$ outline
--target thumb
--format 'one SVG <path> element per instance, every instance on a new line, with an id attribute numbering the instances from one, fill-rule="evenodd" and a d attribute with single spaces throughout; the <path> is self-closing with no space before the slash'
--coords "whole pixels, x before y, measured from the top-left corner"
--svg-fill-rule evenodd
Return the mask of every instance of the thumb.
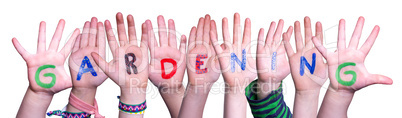
<path id="1" fill-rule="evenodd" d="M 372 83 L 376 84 L 381 84 L 392 85 L 393 84 L 393 80 L 390 78 L 386 76 L 377 74 L 373 74 L 374 80 L 375 81 Z"/>
<path id="2" fill-rule="evenodd" d="M 98 53 L 92 52 L 91 55 L 95 62 L 101 69 L 103 72 L 107 73 L 109 72 L 105 70 L 109 70 L 107 68 L 108 66 L 108 64 L 101 56 L 100 57 Z"/>

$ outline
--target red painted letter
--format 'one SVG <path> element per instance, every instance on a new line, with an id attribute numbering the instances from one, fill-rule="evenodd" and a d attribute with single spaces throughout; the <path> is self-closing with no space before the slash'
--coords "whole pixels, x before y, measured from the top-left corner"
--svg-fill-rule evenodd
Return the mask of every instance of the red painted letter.
<path id="1" fill-rule="evenodd" d="M 161 61 L 161 65 L 162 75 L 161 75 L 163 79 L 170 79 L 176 72 L 177 68 L 177 64 L 175 60 L 168 58 L 166 59 L 162 59 Z M 166 62 L 171 63 L 173 66 L 173 70 L 168 74 L 165 73 L 165 69 L 164 64 Z"/>
<path id="2" fill-rule="evenodd" d="M 207 54 L 203 55 L 197 54 L 196 61 L 196 66 L 195 70 L 196 68 L 196 73 L 199 74 L 206 73 L 207 72 L 207 68 L 201 69 L 200 70 L 200 66 L 204 64 L 204 61 L 199 60 L 202 59 L 204 59 L 208 57 Z"/>

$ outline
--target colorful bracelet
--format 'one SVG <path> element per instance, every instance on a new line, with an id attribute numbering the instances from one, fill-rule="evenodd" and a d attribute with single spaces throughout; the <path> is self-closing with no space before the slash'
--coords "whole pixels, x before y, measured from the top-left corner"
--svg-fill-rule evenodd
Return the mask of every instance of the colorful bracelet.
<path id="1" fill-rule="evenodd" d="M 55 115 L 58 116 L 62 116 L 62 118 L 90 118 L 91 116 L 91 114 L 84 112 L 80 112 L 76 113 L 74 112 L 70 112 L 58 110 L 53 110 L 55 111 L 50 111 L 46 114 L 49 116 Z"/>
<path id="2" fill-rule="evenodd" d="M 119 98 L 119 103 L 118 107 L 120 111 L 131 114 L 143 114 L 145 111 L 147 107 L 146 105 L 146 101 L 143 102 L 143 103 L 132 105 L 123 103 L 122 101 L 121 103 L 120 96 L 117 96 L 118 100 Z"/>

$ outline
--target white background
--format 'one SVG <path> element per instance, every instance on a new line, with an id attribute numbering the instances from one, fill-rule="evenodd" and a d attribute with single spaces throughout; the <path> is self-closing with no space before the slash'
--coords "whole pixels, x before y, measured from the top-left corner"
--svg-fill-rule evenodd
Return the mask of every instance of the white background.
<path id="1" fill-rule="evenodd" d="M 402 88 L 400 67 L 402 41 L 400 37 L 402 20 L 401 13 L 402 9 L 400 2 L 380 1 L 372 2 L 367 0 L 361 1 L 307 1 L 303 0 L 299 1 L 219 1 L 213 0 L 191 1 L 186 0 L 180 1 L 167 0 L 153 1 L 103 1 L 85 1 L 79 0 L 57 1 L 53 0 L 45 1 L 1 1 L 0 6 L 0 20 L 1 76 L 0 89 L 1 93 L 0 110 L 3 118 L 15 117 L 28 85 L 26 64 L 14 48 L 11 42 L 12 37 L 16 37 L 25 49 L 31 53 L 35 53 L 39 26 L 39 21 L 47 21 L 47 43 L 49 43 L 59 19 L 65 19 L 66 25 L 61 43 L 64 43 L 75 28 L 81 28 L 85 21 L 89 21 L 92 16 L 96 16 L 101 21 L 108 19 L 116 29 L 115 14 L 119 11 L 124 15 L 133 14 L 136 24 L 137 34 L 140 34 L 140 24 L 149 18 L 155 24 L 157 15 L 163 15 L 166 19 L 175 19 L 176 28 L 179 33 L 188 35 L 191 27 L 196 25 L 199 17 L 209 14 L 217 21 L 219 39 L 222 39 L 221 30 L 221 19 L 228 16 L 230 27 L 233 23 L 233 14 L 237 12 L 241 14 L 242 24 L 247 16 L 252 20 L 252 39 L 256 40 L 258 29 L 263 28 L 267 30 L 271 21 L 285 20 L 285 30 L 297 20 L 302 21 L 305 16 L 310 16 L 312 22 L 321 21 L 326 32 L 326 40 L 328 44 L 327 47 L 336 47 L 337 26 L 339 19 L 344 18 L 346 22 L 346 28 L 348 38 L 352 33 L 356 22 L 359 16 L 364 16 L 366 20 L 360 45 L 366 39 L 374 26 L 379 25 L 382 29 L 365 63 L 370 73 L 377 73 L 389 76 L 394 80 L 394 84 L 389 86 L 381 85 L 373 85 L 356 92 L 355 96 L 348 110 L 348 116 L 354 118 L 399 117 L 402 104 L 401 100 Z M 101 114 L 111 118 L 117 117 L 118 111 L 117 107 L 118 103 L 119 88 L 113 82 L 108 79 L 98 89 L 97 99 Z M 204 117 L 208 118 L 223 117 L 223 102 L 224 98 L 223 91 L 223 80 L 222 76 L 217 82 L 216 88 L 210 94 L 204 110 Z M 168 110 L 165 105 L 156 88 L 150 82 L 147 97 L 148 108 L 145 116 L 153 118 L 170 117 Z M 67 104 L 70 88 L 55 95 L 48 110 L 62 109 Z M 285 102 L 293 110 L 294 92 L 294 85 L 290 75 L 284 80 Z M 327 82 L 321 90 L 320 104 L 326 90 Z M 184 78 L 184 85 L 187 85 L 187 73 Z M 247 117 L 252 117 L 251 112 L 247 110 Z M 254 53 L 256 47 L 252 47 Z"/>

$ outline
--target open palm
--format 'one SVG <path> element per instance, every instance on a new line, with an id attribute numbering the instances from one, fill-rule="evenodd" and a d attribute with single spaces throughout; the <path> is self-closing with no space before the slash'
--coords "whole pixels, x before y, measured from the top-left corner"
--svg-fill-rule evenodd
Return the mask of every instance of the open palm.
<path id="1" fill-rule="evenodd" d="M 274 22 L 271 23 L 265 42 L 264 39 L 264 29 L 261 28 L 259 32 L 258 38 L 257 53 L 257 60 L 256 58 L 258 73 L 258 77 L 259 81 L 271 83 L 279 83 L 290 73 L 290 69 L 289 64 L 286 58 L 286 54 L 285 49 L 282 43 L 281 42 L 281 35 L 283 27 L 283 20 L 280 20 L 277 27 L 275 32 L 274 33 L 276 23 Z"/>
<path id="2" fill-rule="evenodd" d="M 177 48 L 176 33 L 174 21 L 171 18 L 168 22 L 168 31 L 166 28 L 165 21 L 163 16 L 158 16 L 158 30 L 160 47 L 156 42 L 156 38 L 153 29 L 152 24 L 150 20 L 147 20 L 146 23 L 148 31 L 148 43 L 150 51 L 151 57 L 151 61 L 149 69 L 149 78 L 154 85 L 160 88 L 174 88 L 181 87 L 184 74 L 186 66 L 186 54 L 185 52 L 186 48 L 185 46 L 186 42 L 186 38 L 183 34 L 181 37 L 181 41 L 179 49 Z M 163 60 L 168 60 L 165 62 L 169 62 L 172 64 L 163 63 L 162 59 Z M 163 64 L 163 69 L 162 67 Z"/>
<path id="3" fill-rule="evenodd" d="M 62 49 L 58 52 L 57 52 L 60 40 L 62 36 L 63 31 L 65 24 L 65 22 L 62 18 L 59 22 L 52 40 L 48 50 L 46 50 L 46 24 L 42 21 L 40 24 L 38 41 L 37 52 L 36 54 L 29 54 L 20 44 L 16 38 L 13 38 L 12 41 L 16 49 L 26 62 L 27 64 L 28 72 L 29 88 L 35 92 L 42 92 L 46 93 L 53 94 L 68 88 L 72 86 L 71 79 L 66 72 L 64 68 L 64 63 L 66 59 L 70 53 L 73 46 L 74 42 L 80 31 L 76 29 L 68 41 Z"/>
<path id="4" fill-rule="evenodd" d="M 339 23 L 338 38 L 338 49 L 334 52 L 327 52 L 326 48 L 322 46 L 321 41 L 314 37 L 313 42 L 317 46 L 319 51 L 323 54 L 324 58 L 327 60 L 329 68 L 330 88 L 340 91 L 354 92 L 360 89 L 373 84 L 391 84 L 393 83 L 392 79 L 382 75 L 374 74 L 370 74 L 367 70 L 364 64 L 365 58 L 369 52 L 377 37 L 379 32 L 379 26 L 375 26 L 370 35 L 361 48 L 357 50 L 364 23 L 364 18 L 360 17 L 357 23 L 353 34 L 348 47 L 346 49 L 345 38 L 345 22 L 342 18 Z"/>
<path id="5" fill-rule="evenodd" d="M 320 89 L 325 82 L 327 78 L 327 66 L 323 59 L 321 55 L 313 44 L 312 40 L 311 22 L 309 17 L 305 17 L 304 21 L 305 33 L 305 42 L 303 46 L 303 39 L 301 33 L 300 24 L 297 20 L 295 23 L 295 27 L 294 32 L 295 30 L 296 53 L 294 53 L 290 43 L 289 42 L 290 38 L 292 34 L 292 27 L 289 28 L 288 31 L 283 34 L 284 43 L 287 53 L 289 60 L 291 71 L 292 77 L 294 81 L 295 86 L 297 91 L 313 90 Z M 322 41 L 322 28 L 321 23 L 317 22 L 316 27 L 316 31 L 315 35 Z M 307 63 L 313 67 L 309 69 L 305 64 L 301 64 L 302 62 L 302 56 L 307 60 Z M 314 64 L 313 60 L 317 61 Z M 301 70 L 304 69 L 304 72 Z"/>
<path id="6" fill-rule="evenodd" d="M 95 88 L 100 85 L 105 81 L 107 77 L 105 74 L 94 61 L 91 55 L 92 51 L 93 52 L 99 53 L 104 59 L 105 55 L 105 34 L 102 22 L 98 23 L 97 18 L 93 17 L 90 22 L 85 22 L 82 34 L 78 36 L 78 38 L 73 49 L 73 52 L 69 58 L 69 62 L 70 72 L 72 76 L 73 85 L 74 87 Z M 91 69 L 89 62 L 95 72 L 89 71 L 88 72 L 82 71 L 85 69 Z M 79 75 L 80 69 L 84 69 L 80 72 L 84 72 L 81 76 Z"/>
<path id="7" fill-rule="evenodd" d="M 220 73 L 219 61 L 216 57 L 216 54 L 212 47 L 212 43 L 210 43 L 210 37 L 209 32 L 211 31 L 216 32 L 216 25 L 215 21 L 211 19 L 209 15 L 206 15 L 205 18 L 200 18 L 197 27 L 193 27 L 190 32 L 189 42 L 189 46 L 187 66 L 188 66 L 187 71 L 189 78 L 189 83 L 194 86 L 198 85 L 211 84 L 217 81 L 219 77 Z M 198 57 L 198 63 L 197 60 L 197 55 Z"/>
<path id="8" fill-rule="evenodd" d="M 255 60 L 251 57 L 250 50 L 251 44 L 250 46 L 251 34 L 251 21 L 247 18 L 245 21 L 244 32 L 243 37 L 241 37 L 240 16 L 238 13 L 235 13 L 234 18 L 233 43 L 230 42 L 230 37 L 227 18 L 223 18 L 222 29 L 224 41 L 224 45 L 222 46 L 218 44 L 217 40 L 217 36 L 216 32 L 211 31 L 210 34 L 211 40 L 213 43 L 215 52 L 217 53 L 220 65 L 221 71 L 222 69 L 224 79 L 226 83 L 229 87 L 244 87 L 248 85 L 257 76 L 256 71 L 256 64 Z M 234 62 L 231 65 L 231 61 Z M 235 59 L 237 55 L 237 60 Z"/>
<path id="9" fill-rule="evenodd" d="M 136 33 L 134 19 L 132 15 L 127 16 L 128 28 L 128 36 L 129 40 L 127 40 L 126 30 L 125 29 L 123 16 L 120 12 L 116 16 L 117 25 L 120 48 L 115 37 L 113 33 L 110 21 L 106 20 L 105 25 L 107 33 L 108 42 L 113 56 L 113 61 L 107 62 L 102 58 L 98 54 L 94 53 L 92 55 L 95 59 L 95 61 L 108 76 L 117 84 L 121 87 L 125 87 L 146 88 L 148 80 L 148 52 L 146 40 L 145 38 L 147 37 L 145 24 L 142 24 L 142 37 L 140 47 L 138 46 Z M 131 62 L 134 65 L 130 65 Z"/>

